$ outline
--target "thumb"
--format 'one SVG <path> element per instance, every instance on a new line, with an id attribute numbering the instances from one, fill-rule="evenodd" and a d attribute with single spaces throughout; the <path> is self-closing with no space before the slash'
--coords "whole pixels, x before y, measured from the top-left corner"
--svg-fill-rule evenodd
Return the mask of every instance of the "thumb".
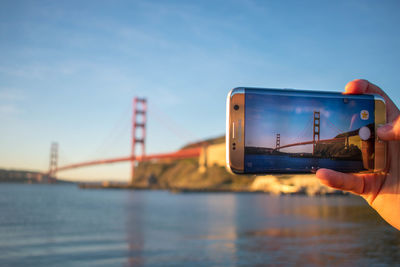
<path id="1" fill-rule="evenodd" d="M 371 204 L 379 193 L 382 188 L 382 185 L 385 181 L 386 176 L 379 173 L 343 173 L 331 170 L 325 169 L 319 169 L 316 174 L 316 176 L 320 181 L 323 184 L 333 188 L 346 191 L 363 196 L 367 201 Z"/>
<path id="2" fill-rule="evenodd" d="M 397 117 L 394 121 L 383 126 L 379 128 L 377 133 L 380 139 L 387 141 L 389 141 L 400 140 L 400 117 Z"/>
<path id="3" fill-rule="evenodd" d="M 320 169 L 316 172 L 316 176 L 320 181 L 321 183 L 327 186 L 337 189 L 351 192 L 356 194 L 360 194 L 364 193 L 365 189 L 365 181 L 364 177 L 354 174 L 337 172 L 332 170 L 324 169 Z"/>

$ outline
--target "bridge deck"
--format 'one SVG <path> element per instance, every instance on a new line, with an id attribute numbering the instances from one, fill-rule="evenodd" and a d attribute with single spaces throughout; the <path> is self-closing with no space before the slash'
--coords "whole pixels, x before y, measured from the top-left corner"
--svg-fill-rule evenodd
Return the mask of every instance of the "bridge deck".
<path id="1" fill-rule="evenodd" d="M 345 137 L 339 137 L 341 138 L 336 138 L 320 140 L 315 143 L 329 143 L 340 142 L 345 140 Z M 301 142 L 285 145 L 279 147 L 279 149 L 295 146 L 303 145 L 312 144 L 315 142 L 313 141 L 304 141 L 306 142 Z M 276 147 L 275 151 L 277 149 Z"/>
<path id="2" fill-rule="evenodd" d="M 174 152 L 170 153 L 166 153 L 146 155 L 143 157 L 141 156 L 134 158 L 130 157 L 132 156 L 116 158 L 108 159 L 103 159 L 84 162 L 73 164 L 68 165 L 59 167 L 55 170 L 56 172 L 71 169 L 95 165 L 115 163 L 135 160 L 140 162 L 161 159 L 177 159 L 192 158 L 199 157 L 201 152 L 201 146 L 196 148 L 184 149 Z"/>

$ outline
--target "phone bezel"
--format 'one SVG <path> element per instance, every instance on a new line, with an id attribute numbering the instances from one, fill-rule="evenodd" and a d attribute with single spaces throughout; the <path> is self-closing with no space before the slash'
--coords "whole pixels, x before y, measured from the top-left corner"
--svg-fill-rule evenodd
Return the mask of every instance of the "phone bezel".
<path id="1" fill-rule="evenodd" d="M 374 159 L 374 172 L 379 172 L 387 170 L 387 142 L 379 139 L 378 135 L 376 134 L 375 135 Z M 378 128 L 383 125 L 387 123 L 386 104 L 384 98 L 378 95 L 374 95 L 375 107 L 374 113 L 375 115 L 375 133 L 376 133 Z"/>
<path id="2" fill-rule="evenodd" d="M 227 169 L 235 173 L 240 174 L 244 172 L 244 144 L 245 138 L 244 134 L 245 110 L 245 88 L 233 88 L 229 93 L 227 99 L 226 142 L 226 157 Z M 238 110 L 233 109 L 235 105 L 239 106 Z"/>

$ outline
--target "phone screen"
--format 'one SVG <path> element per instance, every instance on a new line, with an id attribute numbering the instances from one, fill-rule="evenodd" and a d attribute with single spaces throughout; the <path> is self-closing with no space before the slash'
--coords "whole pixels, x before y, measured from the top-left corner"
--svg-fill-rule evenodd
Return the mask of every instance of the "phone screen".
<path id="1" fill-rule="evenodd" d="M 246 89 L 245 98 L 245 144 L 244 167 L 246 173 L 312 172 L 319 168 L 327 168 L 344 172 L 357 172 L 374 168 L 374 97 L 370 95 L 343 95 L 339 93 L 325 93 L 308 91 L 268 90 Z"/>

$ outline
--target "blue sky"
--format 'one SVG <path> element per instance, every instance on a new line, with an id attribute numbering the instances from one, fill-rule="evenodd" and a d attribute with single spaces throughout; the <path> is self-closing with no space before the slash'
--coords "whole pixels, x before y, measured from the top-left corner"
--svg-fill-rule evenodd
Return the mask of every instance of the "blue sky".
<path id="1" fill-rule="evenodd" d="M 282 146 L 295 143 L 309 141 L 313 141 L 313 123 L 314 111 L 320 111 L 320 140 L 329 139 L 333 138 L 339 134 L 356 130 L 374 122 L 374 101 L 373 97 L 360 99 L 348 99 L 348 102 L 344 102 L 342 98 L 333 97 L 328 95 L 325 97 L 306 97 L 285 95 L 263 94 L 254 90 L 246 93 L 246 124 L 245 129 L 246 135 L 245 142 L 246 146 L 250 146 L 276 148 L 276 135 L 280 133 L 280 145 Z M 312 152 L 312 145 L 302 145 L 282 149 L 283 152 Z M 364 111 L 368 112 L 368 118 L 362 119 L 360 114 Z"/>
<path id="2" fill-rule="evenodd" d="M 348 81 L 357 78 L 365 78 L 381 86 L 399 104 L 400 37 L 398 12 L 400 4 L 396 1 L 163 1 L 2 1 L 0 11 L 0 167 L 46 170 L 48 166 L 50 143 L 57 140 L 60 146 L 60 165 L 93 159 L 128 155 L 130 151 L 130 112 L 132 96 L 146 96 L 149 102 L 148 153 L 176 150 L 187 142 L 223 134 L 225 125 L 225 101 L 227 92 L 233 87 L 244 86 L 279 88 L 295 88 L 340 91 Z M 107 166 L 86 168 L 60 173 L 61 177 L 86 180 L 109 179 L 125 181 L 129 180 L 129 167 L 126 163 Z"/>

